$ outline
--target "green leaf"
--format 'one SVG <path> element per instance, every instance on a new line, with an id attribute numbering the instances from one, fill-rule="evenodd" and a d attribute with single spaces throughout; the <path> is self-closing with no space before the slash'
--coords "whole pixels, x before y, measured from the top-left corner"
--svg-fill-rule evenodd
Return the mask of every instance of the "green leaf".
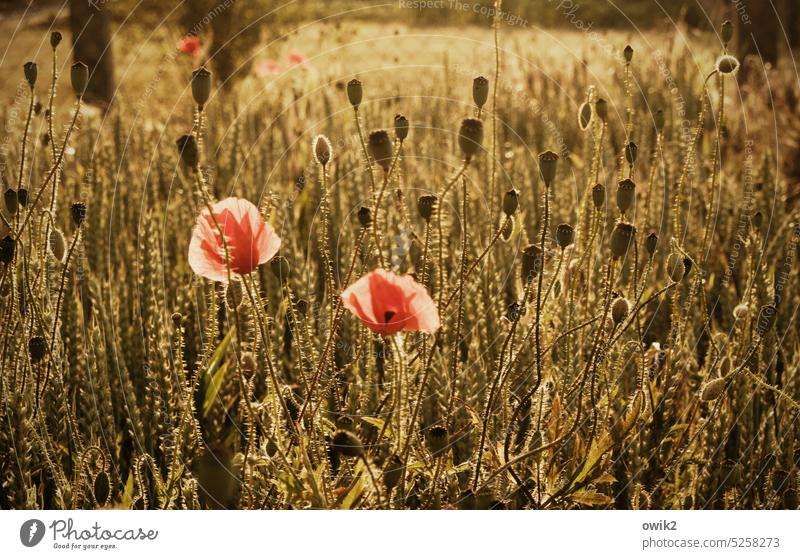
<path id="1" fill-rule="evenodd" d="M 614 500 L 609 496 L 595 491 L 587 490 L 579 490 L 570 495 L 571 500 L 577 503 L 589 506 L 601 506 L 610 504 Z"/>
<path id="2" fill-rule="evenodd" d="M 203 401 L 202 412 L 203 417 L 206 417 L 215 402 L 225 376 L 227 369 L 227 363 L 223 362 L 227 348 L 230 343 L 235 328 L 231 328 L 214 352 L 203 377 L 206 388 Z"/>

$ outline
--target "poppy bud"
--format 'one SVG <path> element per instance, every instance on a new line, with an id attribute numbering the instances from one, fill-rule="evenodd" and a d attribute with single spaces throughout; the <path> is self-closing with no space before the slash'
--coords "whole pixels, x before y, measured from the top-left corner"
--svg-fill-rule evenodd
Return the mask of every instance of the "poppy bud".
<path id="1" fill-rule="evenodd" d="M 199 152 L 197 143 L 195 137 L 192 135 L 184 135 L 179 138 L 176 143 L 182 160 L 186 166 L 192 169 L 196 168 L 199 163 Z"/>
<path id="2" fill-rule="evenodd" d="M 371 209 L 367 207 L 362 207 L 358 210 L 357 215 L 359 222 L 362 227 L 366 228 L 370 226 L 372 222 Z"/>
<path id="3" fill-rule="evenodd" d="M 404 141 L 408 135 L 409 131 L 409 122 L 405 116 L 398 114 L 396 114 L 394 120 L 395 133 L 398 140 Z"/>
<path id="4" fill-rule="evenodd" d="M 0 242 L 0 262 L 5 264 L 9 264 L 13 261 L 15 249 L 15 240 L 11 237 L 7 235 Z"/>
<path id="5" fill-rule="evenodd" d="M 634 225 L 623 222 L 618 222 L 611 234 L 610 243 L 612 257 L 616 259 L 623 258 L 625 255 L 636 234 L 636 229 Z"/>
<path id="6" fill-rule="evenodd" d="M 288 259 L 282 256 L 276 256 L 269 262 L 271 271 L 275 277 L 282 281 L 286 281 L 290 278 L 291 268 Z"/>
<path id="7" fill-rule="evenodd" d="M 605 202 L 606 194 L 606 189 L 604 185 L 598 183 L 593 186 L 592 191 L 592 198 L 594 205 L 596 209 L 600 209 Z"/>
<path id="8" fill-rule="evenodd" d="M 70 208 L 73 221 L 78 228 L 83 224 L 86 216 L 86 205 L 81 202 L 77 202 L 72 204 Z"/>
<path id="9" fill-rule="evenodd" d="M 211 72 L 204 67 L 201 67 L 193 71 L 192 75 L 191 86 L 193 98 L 195 102 L 200 108 L 200 111 L 205 106 L 210 96 L 212 84 L 211 76 Z"/>
<path id="10" fill-rule="evenodd" d="M 464 155 L 466 160 L 470 160 L 472 156 L 476 154 L 482 145 L 483 135 L 483 124 L 481 120 L 472 118 L 467 118 L 462 121 L 459 132 L 459 145 Z"/>
<path id="11" fill-rule="evenodd" d="M 28 193 L 28 189 L 20 188 L 17 192 L 17 198 L 19 205 L 23 207 L 27 207 L 29 198 Z"/>
<path id="12" fill-rule="evenodd" d="M 4 199 L 5 205 L 8 211 L 12 215 L 16 215 L 18 208 L 18 198 L 17 193 L 14 189 L 10 188 L 4 192 Z"/>
<path id="13" fill-rule="evenodd" d="M 418 198 L 417 204 L 417 208 L 420 215 L 425 221 L 429 221 L 433 213 L 434 208 L 437 202 L 437 197 L 433 195 L 425 195 Z"/>
<path id="14" fill-rule="evenodd" d="M 716 378 L 703 385 L 701 389 L 700 399 L 703 401 L 712 401 L 718 399 L 722 394 L 725 388 L 727 382 L 726 378 Z"/>
<path id="15" fill-rule="evenodd" d="M 24 64 L 24 75 L 26 80 L 32 89 L 35 85 L 38 74 L 38 70 L 36 62 L 28 62 Z"/>
<path id="16" fill-rule="evenodd" d="M 482 76 L 478 76 L 473 81 L 473 99 L 476 105 L 479 109 L 483 107 L 488 98 L 489 90 L 489 83 L 488 79 Z"/>
<path id="17" fill-rule="evenodd" d="M 626 46 L 623 51 L 623 55 L 626 63 L 630 64 L 632 60 L 634 52 L 633 49 L 630 45 L 626 45 Z"/>
<path id="18" fill-rule="evenodd" d="M 729 74 L 733 73 L 737 70 L 739 66 L 739 62 L 734 56 L 730 55 L 723 55 L 717 60 L 716 67 L 717 71 L 722 74 Z"/>
<path id="19" fill-rule="evenodd" d="M 606 122 L 608 117 L 608 104 L 606 100 L 600 97 L 595 103 L 595 110 L 599 118 L 604 122 Z"/>
<path id="20" fill-rule="evenodd" d="M 93 492 L 96 502 L 101 507 L 105 507 L 110 495 L 110 482 L 108 474 L 104 471 L 100 471 L 95 478 L 93 485 Z"/>
<path id="21" fill-rule="evenodd" d="M 658 242 L 658 236 L 654 233 L 650 233 L 647 237 L 645 241 L 645 246 L 646 250 L 651 257 L 653 256 L 656 250 Z"/>
<path id="22" fill-rule="evenodd" d="M 720 34 L 721 34 L 721 38 L 723 45 L 727 45 L 732 39 L 733 35 L 733 25 L 729 20 L 725 20 L 722 24 Z"/>
<path id="23" fill-rule="evenodd" d="M 659 108 L 655 112 L 653 117 L 655 126 L 657 131 L 660 132 L 663 130 L 665 123 L 665 115 L 663 109 Z"/>
<path id="24" fill-rule="evenodd" d="M 503 211 L 507 216 L 511 216 L 517 211 L 519 203 L 519 193 L 515 189 L 511 189 L 505 193 L 503 200 Z"/>
<path id="25" fill-rule="evenodd" d="M 336 431 L 332 440 L 332 446 L 340 455 L 351 457 L 358 457 L 363 455 L 364 451 L 363 445 L 360 439 L 354 434 L 351 431 L 341 430 Z"/>
<path id="26" fill-rule="evenodd" d="M 246 351 L 241 353 L 241 367 L 245 378 L 252 378 L 253 374 L 254 374 L 258 367 L 257 360 L 254 352 Z"/>
<path id="27" fill-rule="evenodd" d="M 377 164 L 383 168 L 384 172 L 388 172 L 391 164 L 393 153 L 393 149 L 391 140 L 386 130 L 378 130 L 370 133 L 368 139 L 368 149 L 371 155 Z"/>
<path id="28" fill-rule="evenodd" d="M 537 245 L 530 245 L 524 249 L 522 255 L 522 263 L 521 267 L 522 275 L 522 281 L 527 284 L 531 281 L 541 272 L 542 268 L 543 250 Z"/>
<path id="29" fill-rule="evenodd" d="M 75 62 L 71 68 L 71 83 L 75 93 L 78 98 L 82 97 L 87 87 L 89 76 L 89 70 L 87 65 L 82 62 Z"/>
<path id="30" fill-rule="evenodd" d="M 392 455 L 384 468 L 383 477 L 383 481 L 388 490 L 391 490 L 398 485 L 404 473 L 403 462 L 398 456 Z"/>
<path id="31" fill-rule="evenodd" d="M 556 231 L 556 239 L 561 249 L 565 249 L 574 243 L 575 235 L 574 229 L 571 225 L 566 223 L 562 223 L 557 226 Z"/>
<path id="32" fill-rule="evenodd" d="M 748 313 L 749 309 L 748 305 L 744 303 L 739 303 L 733 310 L 733 315 L 735 320 L 740 320 L 746 317 Z"/>
<path id="33" fill-rule="evenodd" d="M 629 142 L 625 149 L 625 156 L 628 163 L 631 167 L 635 164 L 638 152 L 638 146 L 633 142 Z"/>
<path id="34" fill-rule="evenodd" d="M 624 214 L 633 207 L 635 200 L 635 183 L 629 179 L 625 179 L 619 182 L 616 197 L 617 205 L 620 212 Z"/>
<path id="35" fill-rule="evenodd" d="M 436 425 L 429 428 L 426 433 L 425 439 L 429 450 L 433 457 L 438 457 L 449 447 L 449 438 L 447 429 L 444 426 Z"/>
<path id="36" fill-rule="evenodd" d="M 59 31 L 55 31 L 51 33 L 50 40 L 51 47 L 55 49 L 60 43 L 62 39 L 62 35 Z"/>
<path id="37" fill-rule="evenodd" d="M 773 304 L 768 304 L 761 307 L 758 318 L 757 325 L 757 332 L 762 337 L 774 327 L 777 319 L 777 307 Z"/>
<path id="38" fill-rule="evenodd" d="M 330 142 L 326 136 L 322 135 L 317 135 L 312 142 L 312 149 L 319 164 L 324 167 L 327 165 L 331 158 L 332 154 L 332 150 Z"/>
<path id="39" fill-rule="evenodd" d="M 752 223 L 756 231 L 760 231 L 762 227 L 763 223 L 763 214 L 759 211 L 758 211 L 753 215 L 752 219 Z"/>
<path id="40" fill-rule="evenodd" d="M 617 297 L 613 302 L 611 308 L 612 319 L 615 325 L 619 325 L 627 316 L 630 310 L 630 304 L 628 300 L 622 297 Z"/>
<path id="41" fill-rule="evenodd" d="M 676 253 L 671 253 L 668 258 L 666 264 L 667 270 L 667 274 L 671 281 L 676 282 L 680 282 L 686 274 L 686 269 L 682 256 Z"/>
<path id="42" fill-rule="evenodd" d="M 39 336 L 31 337 L 28 343 L 28 348 L 30 359 L 32 364 L 36 364 L 43 359 L 47 351 L 47 347 L 46 342 L 43 337 Z"/>
<path id="43" fill-rule="evenodd" d="M 50 250 L 54 257 L 60 262 L 62 262 L 64 258 L 66 250 L 66 243 L 63 234 L 59 229 L 54 227 L 50 232 L 49 239 L 49 244 Z"/>
<path id="44" fill-rule="evenodd" d="M 550 187 L 555 178 L 557 169 L 557 164 L 559 156 L 555 153 L 549 150 L 539 154 L 539 166 L 541 175 L 546 187 Z"/>
<path id="45" fill-rule="evenodd" d="M 363 93 L 362 83 L 357 79 L 354 78 L 348 82 L 347 87 L 347 93 L 348 99 L 352 106 L 357 110 L 362 101 Z"/>
<path id="46" fill-rule="evenodd" d="M 522 315 L 522 307 L 519 302 L 513 301 L 507 308 L 506 314 L 506 318 L 511 322 L 517 322 Z"/>
<path id="47" fill-rule="evenodd" d="M 579 126 L 581 130 L 586 130 L 589 126 L 591 122 L 592 114 L 592 110 L 591 106 L 588 102 L 584 102 L 581 106 L 579 110 L 578 119 Z"/>

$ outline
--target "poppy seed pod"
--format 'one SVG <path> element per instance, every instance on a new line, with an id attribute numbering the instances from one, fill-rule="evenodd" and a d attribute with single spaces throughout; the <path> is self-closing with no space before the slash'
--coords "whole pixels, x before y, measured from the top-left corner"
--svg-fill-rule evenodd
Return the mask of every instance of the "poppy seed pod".
<path id="1" fill-rule="evenodd" d="M 407 138 L 409 131 L 409 122 L 407 118 L 403 115 L 397 114 L 394 119 L 394 123 L 395 133 L 398 140 L 403 141 Z"/>
<path id="2" fill-rule="evenodd" d="M 541 175 L 546 187 L 549 187 L 555 179 L 557 168 L 557 164 L 559 156 L 553 152 L 548 150 L 539 155 L 539 166 Z"/>
<path id="3" fill-rule="evenodd" d="M 17 198 L 18 202 L 21 207 L 27 207 L 28 203 L 28 189 L 20 188 L 17 192 Z"/>
<path id="4" fill-rule="evenodd" d="M 512 189 L 507 191 L 504 195 L 502 207 L 504 212 L 507 216 L 511 216 L 517 211 L 519 204 L 519 193 L 514 189 Z"/>
<path id="5" fill-rule="evenodd" d="M 733 32 L 734 32 L 732 23 L 728 20 L 725 20 L 722 24 L 720 34 L 723 45 L 727 45 L 731 41 L 733 37 Z"/>
<path id="6" fill-rule="evenodd" d="M 322 135 L 317 135 L 312 142 L 312 148 L 315 157 L 319 164 L 324 167 L 328 164 L 332 156 L 332 150 L 330 142 L 326 136 Z"/>
<path id="7" fill-rule="evenodd" d="M 378 130 L 370 133 L 368 137 L 368 149 L 370 154 L 378 165 L 382 167 L 384 172 L 388 172 L 391 164 L 393 153 L 393 148 L 391 140 L 386 130 Z"/>
<path id="8" fill-rule="evenodd" d="M 566 248 L 574 243 L 575 235 L 574 229 L 571 225 L 566 223 L 562 223 L 557 226 L 556 231 L 556 239 L 559 246 L 562 250 Z"/>
<path id="9" fill-rule="evenodd" d="M 716 378 L 704 384 L 701 388 L 700 399 L 703 401 L 712 401 L 718 399 L 722 394 L 725 388 L 727 382 L 727 378 Z"/>
<path id="10" fill-rule="evenodd" d="M 28 62 L 24 64 L 24 75 L 26 80 L 32 89 L 35 85 L 38 74 L 38 68 L 36 62 Z"/>
<path id="11" fill-rule="evenodd" d="M 537 245 L 530 245 L 524 249 L 522 255 L 521 274 L 523 283 L 529 283 L 542 271 L 543 250 Z"/>
<path id="12" fill-rule="evenodd" d="M 473 100 L 478 108 L 482 108 L 488 99 L 489 89 L 489 83 L 488 79 L 482 76 L 479 76 L 473 79 Z"/>
<path id="13" fill-rule="evenodd" d="M 404 472 L 403 461 L 396 455 L 392 455 L 389 459 L 383 471 L 383 481 L 386 487 L 390 491 L 399 484 L 400 481 Z"/>
<path id="14" fill-rule="evenodd" d="M 191 86 L 193 98 L 195 102 L 200 108 L 201 111 L 210 97 L 212 84 L 211 79 L 211 72 L 204 67 L 201 67 L 193 71 L 192 75 Z"/>
<path id="15" fill-rule="evenodd" d="M 351 457 L 358 457 L 363 455 L 364 451 L 363 445 L 361 441 L 356 435 L 349 431 L 339 429 L 341 430 L 336 431 L 332 439 L 332 446 L 340 455 Z"/>
<path id="16" fill-rule="evenodd" d="M 608 117 L 608 104 L 606 100 L 600 97 L 595 103 L 595 109 L 596 113 L 600 119 L 604 122 L 606 122 Z"/>
<path id="17" fill-rule="evenodd" d="M 60 43 L 62 39 L 62 35 L 59 31 L 55 31 L 51 33 L 50 37 L 50 41 L 51 47 L 55 49 Z"/>
<path id="18" fill-rule="evenodd" d="M 739 62 L 734 56 L 730 55 L 722 55 L 717 61 L 716 65 L 716 69 L 719 73 L 724 74 L 730 74 L 736 72 L 739 66 Z"/>
<path id="19" fill-rule="evenodd" d="M 449 438 L 447 429 L 444 426 L 436 425 L 429 428 L 426 432 L 425 439 L 429 450 L 433 457 L 438 457 L 445 451 L 449 445 Z"/>
<path id="20" fill-rule="evenodd" d="M 75 62 L 71 68 L 71 83 L 75 93 L 78 98 L 82 97 L 88 84 L 89 74 L 88 66 L 82 62 Z"/>
<path id="21" fill-rule="evenodd" d="M 8 212 L 12 215 L 16 214 L 18 207 L 18 200 L 17 191 L 9 187 L 4 193 L 4 202 Z"/>
<path id="22" fill-rule="evenodd" d="M 45 339 L 40 336 L 35 336 L 29 339 L 28 347 L 29 356 L 32 364 L 36 364 L 43 359 L 47 351 L 47 347 Z"/>
<path id="23" fill-rule="evenodd" d="M 366 228 L 370 226 L 372 222 L 371 209 L 367 207 L 362 207 L 358 210 L 357 215 L 359 222 L 362 227 Z"/>
<path id="24" fill-rule="evenodd" d="M 14 257 L 15 249 L 15 240 L 11 236 L 7 235 L 0 242 L 0 262 L 4 264 L 8 264 L 12 262 Z"/>
<path id="25" fill-rule="evenodd" d="M 606 189 L 604 185 L 598 183 L 593 186 L 592 191 L 592 198 L 594 205 L 596 209 L 600 209 L 605 202 L 606 194 Z"/>
<path id="26" fill-rule="evenodd" d="M 470 160 L 472 156 L 476 154 L 482 145 L 483 135 L 483 124 L 481 120 L 472 118 L 467 118 L 462 121 L 459 132 L 459 145 L 466 159 Z"/>
<path id="27" fill-rule="evenodd" d="M 667 274 L 671 281 L 675 282 L 679 282 L 686 276 L 686 268 L 682 256 L 676 253 L 671 253 L 668 258 L 666 264 L 667 270 Z"/>
<path id="28" fill-rule="evenodd" d="M 618 259 L 623 258 L 625 255 L 636 234 L 636 229 L 634 225 L 623 222 L 618 222 L 611 234 L 610 243 L 611 252 L 613 258 Z"/>
<path id="29" fill-rule="evenodd" d="M 625 148 L 625 156 L 628 163 L 631 167 L 635 164 L 638 152 L 638 148 L 637 144 L 633 142 L 629 142 Z"/>
<path id="30" fill-rule="evenodd" d="M 417 205 L 418 212 L 422 218 L 426 221 L 430 220 L 434 210 L 436 204 L 438 199 L 435 195 L 425 195 L 418 198 Z"/>
<path id="31" fill-rule="evenodd" d="M 655 112 L 653 116 L 654 122 L 657 132 L 662 132 L 665 124 L 665 115 L 663 109 L 659 108 Z"/>
<path id="32" fill-rule="evenodd" d="M 71 212 L 72 219 L 76 226 L 80 227 L 83 223 L 85 219 L 86 215 L 86 205 L 81 202 L 77 202 L 72 204 L 70 208 Z"/>
<path id="33" fill-rule="evenodd" d="M 362 102 L 363 92 L 362 84 L 359 80 L 354 78 L 347 83 L 347 93 L 348 99 L 352 106 L 357 110 Z"/>
<path id="34" fill-rule="evenodd" d="M 656 250 L 658 242 L 658 236 L 654 233 L 650 233 L 645 240 L 645 246 L 646 250 L 651 258 L 654 254 Z"/>
<path id="35" fill-rule="evenodd" d="M 777 317 L 777 307 L 773 304 L 768 304 L 761 307 L 757 322 L 757 331 L 759 335 L 763 337 L 768 332 L 774 328 Z"/>
<path id="36" fill-rule="evenodd" d="M 619 325 L 627 316 L 630 310 L 630 304 L 628 300 L 622 297 L 617 297 L 613 302 L 611 308 L 612 319 L 615 325 Z"/>
<path id="37" fill-rule="evenodd" d="M 616 196 L 617 205 L 620 212 L 624 214 L 633 207 L 635 200 L 635 183 L 629 179 L 623 179 L 618 185 Z"/>
<path id="38" fill-rule="evenodd" d="M 176 142 L 181 158 L 185 165 L 190 168 L 193 169 L 197 167 L 199 163 L 199 152 L 197 143 L 195 137 L 192 135 L 183 135 Z"/>
<path id="39" fill-rule="evenodd" d="M 589 126 L 591 122 L 592 114 L 592 110 L 591 106 L 588 102 L 584 102 L 579 109 L 578 120 L 579 126 L 581 130 L 586 130 Z"/>
<path id="40" fill-rule="evenodd" d="M 286 281 L 290 278 L 291 268 L 288 259 L 282 256 L 276 256 L 269 262 L 271 271 L 275 277 L 282 281 Z"/>
<path id="41" fill-rule="evenodd" d="M 64 258 L 66 250 L 66 243 L 62 232 L 58 228 L 54 228 L 50 231 L 49 238 L 49 244 L 50 250 L 54 257 L 60 262 L 62 262 Z"/>
<path id="42" fill-rule="evenodd" d="M 633 49 L 630 45 L 626 45 L 626 46 L 623 51 L 623 55 L 626 63 L 630 64 L 632 60 L 634 52 Z"/>

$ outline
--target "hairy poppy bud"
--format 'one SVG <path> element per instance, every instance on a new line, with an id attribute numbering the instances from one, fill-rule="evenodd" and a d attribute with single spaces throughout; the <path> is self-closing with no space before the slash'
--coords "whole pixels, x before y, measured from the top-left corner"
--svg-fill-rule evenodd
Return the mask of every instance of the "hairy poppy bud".
<path id="1" fill-rule="evenodd" d="M 584 102 L 579 109 L 578 120 L 579 126 L 581 130 L 586 130 L 589 126 L 591 122 L 592 114 L 592 110 L 591 106 L 588 102 Z"/>
<path id="2" fill-rule="evenodd" d="M 429 221 L 433 213 L 434 208 L 437 202 L 437 197 L 434 195 L 425 195 L 418 198 L 417 204 L 417 208 L 420 215 L 425 221 Z"/>
<path id="3" fill-rule="evenodd" d="M 62 39 L 62 35 L 59 31 L 55 31 L 51 33 L 50 37 L 50 41 L 51 47 L 55 49 L 60 43 Z"/>
<path id="4" fill-rule="evenodd" d="M 654 233 L 650 233 L 645 240 L 645 246 L 646 250 L 651 257 L 653 256 L 656 250 L 658 242 L 658 236 Z"/>
<path id="5" fill-rule="evenodd" d="M 360 225 L 365 228 L 370 226 L 372 222 L 371 209 L 367 207 L 362 207 L 358 210 L 357 215 Z"/>
<path id="6" fill-rule="evenodd" d="M 659 108 L 655 112 L 653 116 L 654 120 L 654 124 L 656 128 L 657 132 L 662 132 L 665 124 L 665 115 L 663 109 Z"/>
<path id="7" fill-rule="evenodd" d="M 433 457 L 437 457 L 446 451 L 449 445 L 449 437 L 447 428 L 438 424 L 429 428 L 426 432 L 425 440 L 429 450 Z"/>
<path id="8" fill-rule="evenodd" d="M 606 100 L 600 97 L 595 103 L 595 110 L 599 118 L 604 122 L 606 122 L 608 118 L 608 104 Z"/>
<path id="9" fill-rule="evenodd" d="M 478 108 L 482 108 L 488 99 L 489 89 L 489 83 L 488 79 L 482 76 L 478 76 L 473 81 L 473 100 Z"/>
<path id="10" fill-rule="evenodd" d="M 542 248 L 537 245 L 530 245 L 523 250 L 522 257 L 521 273 L 523 283 L 530 283 L 542 270 L 543 253 Z"/>
<path id="11" fill-rule="evenodd" d="M 546 187 L 549 187 L 555 179 L 557 168 L 557 164 L 559 157 L 556 153 L 548 150 L 539 155 L 539 166 L 541 175 Z"/>
<path id="12" fill-rule="evenodd" d="M 36 62 L 28 62 L 24 64 L 24 75 L 26 80 L 31 88 L 34 87 L 37 80 L 38 72 L 38 68 Z"/>
<path id="13" fill-rule="evenodd" d="M 82 62 L 75 62 L 71 68 L 71 83 L 75 93 L 78 98 L 82 97 L 88 84 L 89 74 L 88 66 Z"/>
<path id="14" fill-rule="evenodd" d="M 196 168 L 199 163 L 199 149 L 195 137 L 192 135 L 184 135 L 179 138 L 176 143 L 182 160 L 186 166 L 192 169 Z"/>
<path id="15" fill-rule="evenodd" d="M 632 60 L 634 52 L 633 49 L 630 45 L 626 45 L 626 46 L 623 51 L 623 55 L 626 63 L 630 64 Z"/>
<path id="16" fill-rule="evenodd" d="M 28 347 L 29 356 L 32 364 L 36 364 L 43 359 L 47 351 L 47 347 L 45 339 L 40 336 L 35 336 L 29 339 Z"/>
<path id="17" fill-rule="evenodd" d="M 633 207 L 635 200 L 635 183 L 629 179 L 625 179 L 619 182 L 616 195 L 616 199 L 618 208 L 621 213 L 624 214 Z"/>
<path id="18" fill-rule="evenodd" d="M 12 215 L 16 214 L 18 207 L 18 200 L 17 191 L 9 187 L 4 193 L 4 202 L 8 212 Z"/>
<path id="19" fill-rule="evenodd" d="M 409 131 L 409 122 L 405 116 L 397 114 L 394 119 L 395 134 L 398 140 L 404 141 L 408 135 Z"/>
<path id="20" fill-rule="evenodd" d="M 703 385 L 701 389 L 700 399 L 703 401 L 712 401 L 718 399 L 722 394 L 725 388 L 727 382 L 726 378 L 716 378 Z"/>
<path id="21" fill-rule="evenodd" d="M 15 249 L 15 240 L 11 236 L 7 235 L 0 242 L 0 262 L 4 264 L 8 264 L 12 262 L 14 257 Z"/>
<path id="22" fill-rule="evenodd" d="M 466 159 L 469 160 L 476 154 L 482 145 L 483 135 L 483 124 L 481 120 L 472 118 L 467 118 L 462 121 L 459 132 L 459 145 Z"/>
<path id="23" fill-rule="evenodd" d="M 731 41 L 733 37 L 733 25 L 729 20 L 725 20 L 722 24 L 720 34 L 723 45 L 727 45 Z"/>
<path id="24" fill-rule="evenodd" d="M 72 204 L 70 208 L 73 221 L 78 228 L 83 224 L 86 216 L 86 205 L 81 202 L 77 202 Z"/>
<path id="25" fill-rule="evenodd" d="M 773 304 L 768 304 L 761 307 L 757 322 L 757 332 L 762 337 L 774 327 L 777 319 L 777 307 Z"/>
<path id="26" fill-rule="evenodd" d="M 502 208 L 504 213 L 508 216 L 512 215 L 517 211 L 519 204 L 519 193 L 515 189 L 511 189 L 505 193 L 503 200 Z"/>
<path id="27" fill-rule="evenodd" d="M 667 274 L 671 281 L 675 282 L 679 282 L 686 276 L 686 268 L 682 256 L 677 253 L 671 253 L 667 259 L 666 268 Z"/>
<path id="28" fill-rule="evenodd" d="M 730 55 L 723 55 L 717 60 L 716 67 L 717 71 L 722 74 L 729 74 L 733 73 L 737 70 L 739 66 L 739 62 L 734 56 Z"/>
<path id="29" fill-rule="evenodd" d="M 368 149 L 371 155 L 377 164 L 383 168 L 384 172 L 388 172 L 391 164 L 393 153 L 393 148 L 391 140 L 386 130 L 378 130 L 370 133 L 368 137 Z"/>
<path id="30" fill-rule="evenodd" d="M 362 83 L 357 79 L 354 78 L 348 82 L 347 87 L 347 91 L 348 99 L 352 106 L 356 109 L 358 109 L 362 101 L 363 93 Z"/>
<path id="31" fill-rule="evenodd" d="M 211 77 L 211 72 L 204 67 L 201 67 L 193 71 L 192 75 L 191 86 L 193 98 L 196 104 L 202 109 L 205 105 L 210 97 L 212 84 Z"/>
<path id="32" fill-rule="evenodd" d="M 273 275 L 281 281 L 288 281 L 291 273 L 291 268 L 288 259 L 279 255 L 273 258 L 269 263 Z"/>
<path id="33" fill-rule="evenodd" d="M 17 197 L 19 205 L 23 207 L 27 207 L 29 198 L 28 194 L 28 190 L 24 188 L 20 188 L 17 192 Z"/>
<path id="34" fill-rule="evenodd" d="M 612 319 L 615 325 L 619 325 L 627 316 L 630 310 L 630 304 L 628 300 L 622 297 L 617 297 L 613 302 L 611 308 Z"/>
<path id="35" fill-rule="evenodd" d="M 638 148 L 637 144 L 633 142 L 629 142 L 626 146 L 625 151 L 625 156 L 628 163 L 631 167 L 635 164 L 638 152 Z"/>
<path id="36" fill-rule="evenodd" d="M 333 434 L 332 446 L 340 455 L 351 457 L 358 457 L 363 455 L 364 451 L 363 445 L 361 441 L 356 435 L 349 431 L 340 429 Z"/>
<path id="37" fill-rule="evenodd" d="M 592 197 L 593 203 L 596 209 L 600 209 L 604 205 L 606 196 L 606 189 L 604 185 L 598 183 L 593 186 L 592 191 Z"/>
<path id="38" fill-rule="evenodd" d="M 59 229 L 54 227 L 50 232 L 49 237 L 49 244 L 50 250 L 54 257 L 60 262 L 62 262 L 64 258 L 66 250 L 66 243 L 63 234 Z"/>
<path id="39" fill-rule="evenodd" d="M 574 229 L 571 225 L 566 223 L 562 223 L 557 226 L 556 231 L 556 239 L 561 249 L 565 249 L 574 243 L 575 235 Z"/>
<path id="40" fill-rule="evenodd" d="M 634 225 L 623 222 L 618 222 L 611 234 L 610 244 L 612 256 L 613 258 L 618 259 L 623 258 L 625 255 L 636 234 L 636 229 Z"/>
<path id="41" fill-rule="evenodd" d="M 402 460 L 396 455 L 392 455 L 387 462 L 383 472 L 383 481 L 387 489 L 391 491 L 395 487 L 397 486 L 402 478 L 404 471 Z"/>
<path id="42" fill-rule="evenodd" d="M 735 320 L 740 320 L 746 317 L 749 311 L 749 306 L 745 303 L 739 303 L 733 310 L 733 315 Z"/>
<path id="43" fill-rule="evenodd" d="M 317 135 L 312 142 L 312 149 L 316 159 L 321 166 L 326 167 L 332 156 L 332 150 L 330 142 L 326 136 L 322 135 Z"/>

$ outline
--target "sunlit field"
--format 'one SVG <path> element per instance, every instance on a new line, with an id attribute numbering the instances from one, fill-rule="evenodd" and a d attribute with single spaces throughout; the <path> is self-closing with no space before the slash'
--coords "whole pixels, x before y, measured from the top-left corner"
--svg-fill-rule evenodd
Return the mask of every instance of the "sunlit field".
<path id="1" fill-rule="evenodd" d="M 74 53 L 66 8 L 10 12 L 1 19 L 0 100 L 2 107 L 0 261 L 0 501 L 1 509 L 797 509 L 800 478 L 800 342 L 796 315 L 800 302 L 797 78 L 791 58 L 769 65 L 732 49 L 733 26 L 721 18 L 700 29 L 679 18 L 647 28 L 605 26 L 562 15 L 558 27 L 489 14 L 427 24 L 397 3 L 370 20 L 359 5 L 297 9 L 271 26 L 233 19 L 234 37 L 224 49 L 211 39 L 212 18 L 192 32 L 164 11 L 141 20 L 117 12 L 111 22 L 115 80 L 110 103 L 89 95 L 94 74 Z"/>

